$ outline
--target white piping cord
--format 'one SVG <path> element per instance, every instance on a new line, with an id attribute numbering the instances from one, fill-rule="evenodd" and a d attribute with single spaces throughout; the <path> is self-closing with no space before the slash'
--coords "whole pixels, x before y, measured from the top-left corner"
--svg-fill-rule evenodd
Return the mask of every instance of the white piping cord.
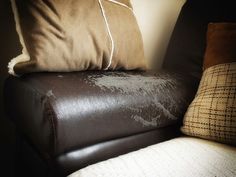
<path id="1" fill-rule="evenodd" d="M 108 22 L 107 18 L 106 17 L 105 11 L 103 6 L 101 0 L 98 0 L 100 8 L 101 8 L 101 10 L 106 26 L 107 30 L 111 43 L 111 51 L 108 65 L 107 66 L 104 70 L 108 70 L 111 65 L 113 56 L 114 55 L 114 51 L 115 47 L 113 38 L 111 32 Z"/>
<path id="2" fill-rule="evenodd" d="M 136 15 L 133 9 L 125 4 L 119 2 L 114 0 L 106 0 L 106 1 L 119 5 L 128 9 L 133 13 L 136 18 Z"/>
<path id="3" fill-rule="evenodd" d="M 11 4 L 14 16 L 14 18 L 16 26 L 16 30 L 19 37 L 20 43 L 22 47 L 22 54 L 12 59 L 11 60 L 8 64 L 8 73 L 15 76 L 19 76 L 14 72 L 14 67 L 17 63 L 29 61 L 30 59 L 25 43 L 24 39 L 22 35 L 22 32 L 20 24 L 20 19 L 17 6 L 16 4 L 16 0 L 11 0 Z"/>
<path id="4" fill-rule="evenodd" d="M 19 38 L 21 44 L 23 49 L 22 49 L 24 53 L 28 54 L 28 52 L 26 48 L 25 42 L 23 37 L 20 23 L 20 19 L 17 6 L 16 4 L 16 0 L 11 0 L 11 4 L 14 16 L 14 18 L 16 26 L 16 30 L 18 34 Z"/>
<path id="5" fill-rule="evenodd" d="M 129 10 L 133 11 L 133 9 L 126 5 L 117 1 L 113 0 L 106 0 L 108 1 L 116 4 L 124 7 L 129 9 Z"/>

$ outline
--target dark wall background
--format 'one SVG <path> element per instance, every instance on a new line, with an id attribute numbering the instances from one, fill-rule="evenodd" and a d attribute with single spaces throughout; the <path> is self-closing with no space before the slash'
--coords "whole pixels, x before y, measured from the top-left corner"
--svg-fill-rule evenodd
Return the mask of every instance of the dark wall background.
<path id="1" fill-rule="evenodd" d="M 15 136 L 14 127 L 10 120 L 6 117 L 4 113 L 3 96 L 3 91 L 4 81 L 8 76 L 7 70 L 7 66 L 8 62 L 20 52 L 20 45 L 17 39 L 18 39 L 15 29 L 14 20 L 13 15 L 11 11 L 10 0 L 0 0 L 0 143 L 0 150 L 1 176 L 13 176 L 14 172 L 14 163 L 15 141 Z"/>

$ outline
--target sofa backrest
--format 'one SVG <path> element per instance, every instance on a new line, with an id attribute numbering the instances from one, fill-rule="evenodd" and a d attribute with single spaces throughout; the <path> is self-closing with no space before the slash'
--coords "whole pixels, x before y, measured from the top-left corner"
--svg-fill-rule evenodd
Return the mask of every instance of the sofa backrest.
<path id="1" fill-rule="evenodd" d="M 231 0 L 188 0 L 183 7 L 178 19 L 174 30 L 171 37 L 164 61 L 163 67 L 170 69 L 181 70 L 186 73 L 188 73 L 198 78 L 200 78 L 202 71 L 202 65 L 206 44 L 206 38 L 207 26 L 209 22 L 236 22 L 236 12 L 235 1 Z"/>

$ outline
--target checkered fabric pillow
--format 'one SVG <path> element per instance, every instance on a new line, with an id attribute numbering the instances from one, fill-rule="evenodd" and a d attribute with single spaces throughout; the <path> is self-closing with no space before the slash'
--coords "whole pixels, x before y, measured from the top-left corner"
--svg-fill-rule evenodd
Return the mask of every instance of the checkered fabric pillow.
<path id="1" fill-rule="evenodd" d="M 221 64 L 210 67 L 204 71 L 198 90 L 194 100 L 189 107 L 185 115 L 183 125 L 181 129 L 183 133 L 192 136 L 194 136 L 216 141 L 233 145 L 236 145 L 236 61 L 231 63 Z"/>

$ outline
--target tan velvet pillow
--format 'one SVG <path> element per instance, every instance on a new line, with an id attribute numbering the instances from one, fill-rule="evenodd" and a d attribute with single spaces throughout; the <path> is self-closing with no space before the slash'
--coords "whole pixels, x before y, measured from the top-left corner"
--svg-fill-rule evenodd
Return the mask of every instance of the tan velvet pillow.
<path id="1" fill-rule="evenodd" d="M 146 69 L 146 63 L 144 57 L 142 38 L 129 0 L 49 0 L 11 0 L 16 23 L 16 26 L 23 49 L 22 54 L 14 59 L 9 64 L 9 73 L 19 75 L 30 72 L 49 71 L 63 71 L 67 72 L 71 71 L 92 70 L 110 70 L 123 69 L 127 70 L 140 69 Z"/>
<path id="2" fill-rule="evenodd" d="M 181 129 L 183 133 L 190 135 L 233 145 L 236 145 L 236 51 L 236 24 L 217 23 L 213 24 L 209 24 L 207 36 L 207 47 L 204 62 L 204 67 L 205 69 L 196 95 L 189 107 L 184 117 L 183 125 Z"/>

